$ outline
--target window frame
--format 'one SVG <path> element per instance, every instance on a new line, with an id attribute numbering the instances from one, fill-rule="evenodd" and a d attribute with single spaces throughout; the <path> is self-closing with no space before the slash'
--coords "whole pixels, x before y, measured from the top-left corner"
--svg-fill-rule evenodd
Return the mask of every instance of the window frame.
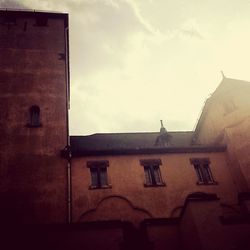
<path id="1" fill-rule="evenodd" d="M 30 105 L 29 112 L 29 123 L 27 125 L 28 127 L 33 128 L 41 127 L 42 126 L 41 121 L 41 111 L 39 106 L 37 105 L 32 105 L 31 107 Z"/>
<path id="2" fill-rule="evenodd" d="M 219 183 L 217 182 L 216 182 L 214 178 L 210 167 L 210 163 L 211 163 L 209 158 L 192 158 L 191 157 L 190 162 L 193 166 L 196 173 L 197 179 L 198 177 L 197 185 L 215 185 Z"/>
<path id="3" fill-rule="evenodd" d="M 91 169 L 90 170 L 90 176 L 91 184 L 89 185 L 89 189 L 104 189 L 113 187 L 109 183 L 109 181 L 107 167 L 109 167 L 109 162 L 105 160 L 100 160 L 98 161 L 88 161 L 87 164 L 87 168 Z M 102 178 L 101 176 L 103 168 L 105 171 L 105 184 L 102 183 Z M 96 173 L 97 183 L 95 183 L 93 182 L 94 178 L 93 178 Z"/>
<path id="4" fill-rule="evenodd" d="M 157 187 L 166 186 L 165 182 L 163 182 L 162 176 L 161 174 L 160 165 L 162 165 L 162 163 L 160 159 L 142 159 L 141 161 L 140 159 L 140 164 L 143 166 L 144 170 L 144 175 L 145 173 L 144 180 L 144 186 L 147 187 Z M 156 174 L 157 172 L 157 176 L 156 178 Z M 159 179 L 159 181 L 156 180 Z M 147 176 L 148 174 L 148 178 Z"/>

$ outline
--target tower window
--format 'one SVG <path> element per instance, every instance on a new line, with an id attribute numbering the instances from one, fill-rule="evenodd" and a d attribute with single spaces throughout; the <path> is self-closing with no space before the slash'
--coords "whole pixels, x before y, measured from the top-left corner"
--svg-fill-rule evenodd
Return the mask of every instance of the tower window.
<path id="1" fill-rule="evenodd" d="M 145 186 L 147 187 L 152 186 L 165 186 L 165 184 L 162 180 L 160 169 L 161 161 L 160 159 L 146 159 L 144 160 L 140 160 L 141 165 L 144 167 L 145 179 L 144 187 Z"/>
<path id="2" fill-rule="evenodd" d="M 209 164 L 210 164 L 210 160 L 206 158 L 201 158 L 197 159 L 197 158 L 195 159 L 190 159 L 191 164 L 193 165 L 196 172 L 196 173 L 198 180 L 197 184 L 218 184 L 214 181 L 213 177 Z"/>
<path id="3" fill-rule="evenodd" d="M 34 105 L 30 107 L 29 112 L 29 116 L 30 116 L 29 118 L 30 120 L 28 125 L 31 127 L 37 127 L 41 126 L 40 117 L 40 110 L 39 106 L 35 105 Z"/>
<path id="4" fill-rule="evenodd" d="M 91 180 L 90 190 L 91 189 L 109 188 L 112 186 L 108 184 L 107 167 L 109 166 L 109 162 L 107 161 L 101 160 L 103 161 L 88 161 L 87 163 L 87 167 L 90 168 Z"/>

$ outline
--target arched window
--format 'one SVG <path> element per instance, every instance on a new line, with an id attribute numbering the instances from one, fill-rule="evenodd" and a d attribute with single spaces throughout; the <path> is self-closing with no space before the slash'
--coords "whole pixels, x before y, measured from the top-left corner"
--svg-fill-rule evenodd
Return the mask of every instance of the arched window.
<path id="1" fill-rule="evenodd" d="M 40 110 L 39 106 L 35 105 L 34 105 L 30 107 L 29 112 L 30 117 L 29 126 L 33 127 L 37 127 L 41 126 L 40 117 Z"/>

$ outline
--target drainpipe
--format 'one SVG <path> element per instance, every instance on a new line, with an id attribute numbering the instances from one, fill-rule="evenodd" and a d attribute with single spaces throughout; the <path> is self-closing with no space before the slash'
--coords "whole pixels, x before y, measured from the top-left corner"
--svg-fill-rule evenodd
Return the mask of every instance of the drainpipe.
<path id="1" fill-rule="evenodd" d="M 71 168 L 71 157 L 72 159 L 71 149 L 70 145 L 66 145 L 62 151 L 61 149 L 61 154 L 62 158 L 66 159 L 67 161 L 67 223 L 70 224 L 71 224 L 72 220 L 72 198 L 71 200 L 72 195 L 72 191 Z"/>
<path id="2" fill-rule="evenodd" d="M 67 160 L 67 221 L 69 225 L 72 221 L 72 194 L 71 165 L 71 156 L 72 158 L 70 145 L 69 126 L 69 122 L 68 111 L 70 108 L 70 100 L 69 71 L 69 37 L 68 33 L 69 31 L 68 27 L 66 27 L 64 32 L 65 44 L 65 66 L 66 86 L 66 114 L 67 134 L 67 145 L 63 151 L 64 151 L 64 156 Z"/>
<path id="3" fill-rule="evenodd" d="M 72 214 L 71 199 L 72 195 L 71 186 L 71 153 L 69 150 L 69 156 L 70 158 L 68 159 L 67 168 L 67 188 L 68 186 L 67 191 L 67 200 L 68 216 L 68 223 L 69 225 L 72 221 Z"/>

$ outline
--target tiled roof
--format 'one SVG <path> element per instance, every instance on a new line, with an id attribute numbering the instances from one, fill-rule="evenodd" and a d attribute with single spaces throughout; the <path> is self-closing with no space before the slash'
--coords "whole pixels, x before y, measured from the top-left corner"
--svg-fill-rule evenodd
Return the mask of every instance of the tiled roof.
<path id="1" fill-rule="evenodd" d="M 168 151 L 181 149 L 185 151 L 185 150 L 196 149 L 203 149 L 208 148 L 203 146 L 192 145 L 192 139 L 193 133 L 192 131 L 182 132 L 168 132 L 169 142 L 164 145 L 157 145 L 156 141 L 160 133 L 158 132 L 132 133 L 104 133 L 96 134 L 85 136 L 72 136 L 70 137 L 72 153 L 75 155 L 102 154 L 125 153 L 146 153 L 162 151 L 166 150 Z"/>

